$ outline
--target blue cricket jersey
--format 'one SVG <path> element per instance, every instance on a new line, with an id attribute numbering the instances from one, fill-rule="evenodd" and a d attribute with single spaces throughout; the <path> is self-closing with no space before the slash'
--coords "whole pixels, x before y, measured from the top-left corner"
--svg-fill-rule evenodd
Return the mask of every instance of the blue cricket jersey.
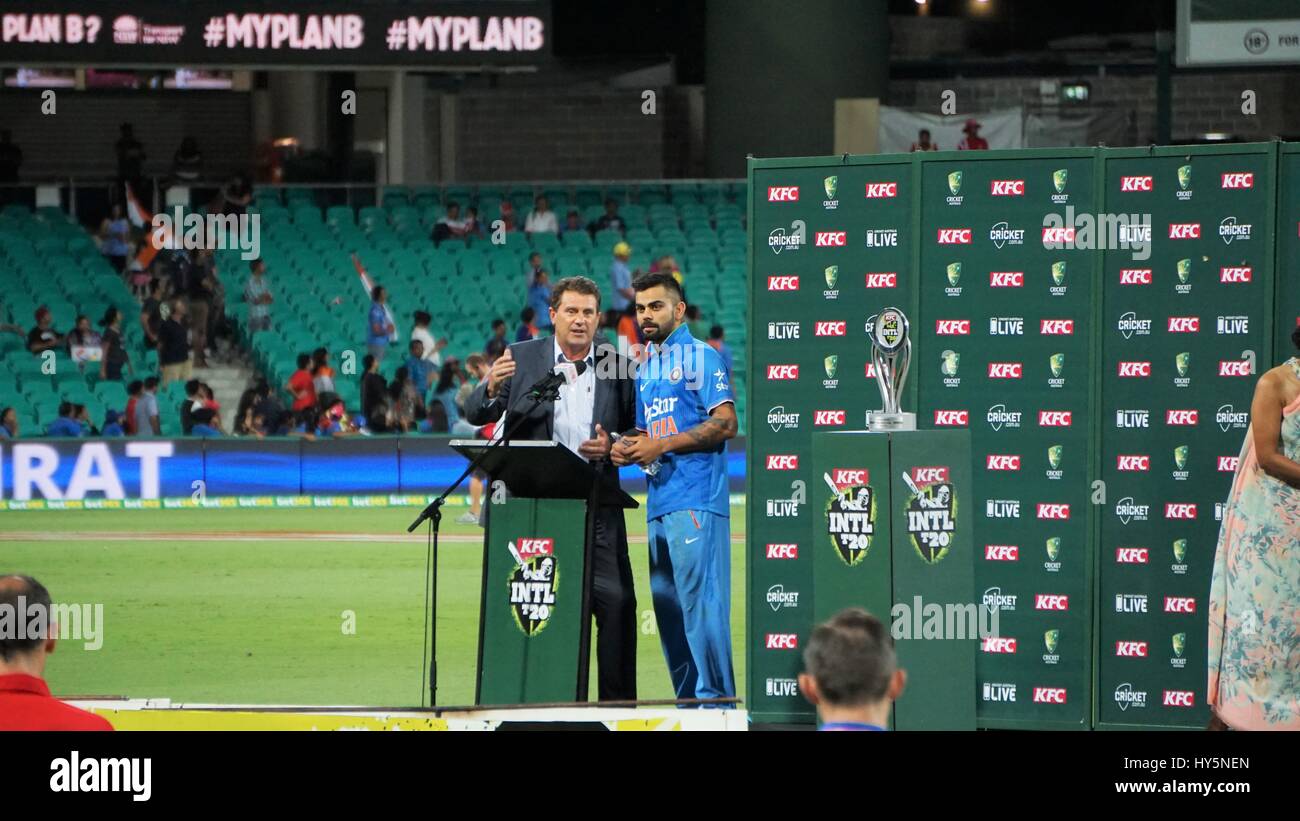
<path id="1" fill-rule="evenodd" d="M 726 368 L 719 354 L 710 346 L 695 339 L 683 323 L 661 344 L 650 344 L 647 362 L 638 370 L 636 425 L 655 439 L 685 432 L 705 421 L 713 409 L 734 399 Z M 648 477 L 647 519 L 654 519 L 680 510 L 701 510 L 729 517 L 729 490 L 726 466 L 726 442 L 709 451 L 664 454 L 658 474 Z"/>

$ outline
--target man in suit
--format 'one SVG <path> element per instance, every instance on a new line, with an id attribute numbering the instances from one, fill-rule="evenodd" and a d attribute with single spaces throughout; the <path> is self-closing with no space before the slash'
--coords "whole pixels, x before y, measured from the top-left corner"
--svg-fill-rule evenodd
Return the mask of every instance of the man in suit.
<path id="1" fill-rule="evenodd" d="M 600 317 L 600 291 L 592 280 L 582 276 L 563 278 L 552 285 L 549 313 L 555 336 L 514 343 L 493 363 L 485 379 L 466 397 L 464 415 L 472 424 L 481 425 L 506 417 L 497 427 L 507 429 L 531 404 L 526 392 L 560 363 L 586 361 L 586 368 L 573 384 L 561 386 L 558 401 L 540 403 L 511 436 L 512 440 L 545 440 L 558 442 L 592 462 L 617 482 L 617 468 L 610 459 L 611 433 L 635 429 L 634 365 L 625 357 L 619 356 L 612 345 L 595 343 Z M 636 606 L 623 511 L 616 506 L 602 506 L 596 518 L 592 599 L 597 628 L 597 652 L 600 701 L 636 699 Z"/>

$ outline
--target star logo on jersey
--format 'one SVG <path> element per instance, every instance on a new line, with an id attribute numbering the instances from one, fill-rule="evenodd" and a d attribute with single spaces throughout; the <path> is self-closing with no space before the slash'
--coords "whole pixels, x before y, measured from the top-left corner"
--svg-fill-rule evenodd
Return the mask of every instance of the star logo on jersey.
<path id="1" fill-rule="evenodd" d="M 719 368 L 713 375 L 716 379 L 715 390 L 720 391 L 724 391 L 728 390 L 728 385 L 726 379 L 726 372 Z"/>

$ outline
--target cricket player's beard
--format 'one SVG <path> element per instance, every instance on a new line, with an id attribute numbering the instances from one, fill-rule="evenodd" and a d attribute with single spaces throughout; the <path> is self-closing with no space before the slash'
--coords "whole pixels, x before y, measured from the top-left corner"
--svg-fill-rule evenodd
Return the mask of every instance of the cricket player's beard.
<path id="1" fill-rule="evenodd" d="M 648 341 L 658 344 L 662 344 L 676 329 L 679 325 L 671 315 L 666 325 L 648 325 L 643 323 L 641 327 Z"/>

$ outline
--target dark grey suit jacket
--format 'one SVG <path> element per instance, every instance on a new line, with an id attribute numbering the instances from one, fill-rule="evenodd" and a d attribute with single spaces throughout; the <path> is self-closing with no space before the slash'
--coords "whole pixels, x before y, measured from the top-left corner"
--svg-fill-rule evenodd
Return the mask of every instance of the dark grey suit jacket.
<path id="1" fill-rule="evenodd" d="M 515 373 L 503 382 L 495 398 L 486 398 L 487 379 L 483 380 L 465 399 L 464 417 L 472 424 L 481 425 L 506 417 L 501 424 L 509 426 L 533 403 L 526 396 L 528 389 L 552 371 L 555 364 L 553 337 L 547 337 L 513 344 L 510 349 L 517 364 Z M 635 428 L 635 365 L 627 358 L 619 355 L 608 341 L 597 338 L 594 351 L 596 378 L 591 436 L 598 422 L 606 433 L 625 432 Z M 526 419 L 512 436 L 514 440 L 553 440 L 554 402 L 542 402 Z M 617 482 L 617 468 L 607 460 L 602 469 Z"/>

